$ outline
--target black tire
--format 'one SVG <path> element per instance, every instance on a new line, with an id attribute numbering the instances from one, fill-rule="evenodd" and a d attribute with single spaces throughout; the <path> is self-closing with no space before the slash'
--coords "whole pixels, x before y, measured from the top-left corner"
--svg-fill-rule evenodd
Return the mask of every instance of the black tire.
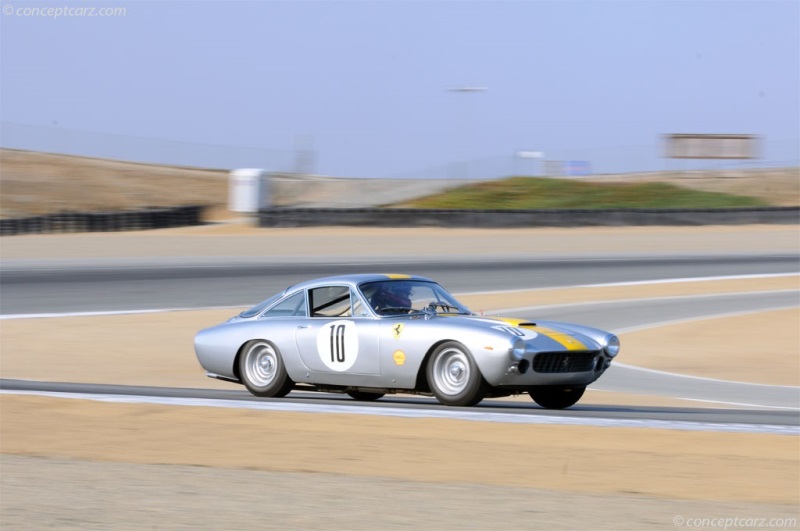
<path id="1" fill-rule="evenodd" d="M 584 394 L 586 386 L 542 386 L 529 389 L 529 394 L 534 401 L 543 408 L 550 409 L 565 409 L 577 403 Z"/>
<path id="2" fill-rule="evenodd" d="M 276 346 L 265 340 L 254 340 L 245 344 L 239 357 L 239 371 L 242 382 L 251 394 L 260 397 L 284 397 L 292 390 L 294 383 L 288 376 L 282 357 Z"/>
<path id="3" fill-rule="evenodd" d="M 383 397 L 386 393 L 375 393 L 355 390 L 353 391 L 347 391 L 346 394 L 352 398 L 359 401 L 374 401 L 379 399 Z"/>
<path id="4" fill-rule="evenodd" d="M 486 395 L 488 387 L 470 353 L 462 344 L 453 341 L 442 344 L 432 353 L 426 367 L 426 375 L 429 388 L 440 403 L 450 406 L 473 406 L 479 403 Z"/>

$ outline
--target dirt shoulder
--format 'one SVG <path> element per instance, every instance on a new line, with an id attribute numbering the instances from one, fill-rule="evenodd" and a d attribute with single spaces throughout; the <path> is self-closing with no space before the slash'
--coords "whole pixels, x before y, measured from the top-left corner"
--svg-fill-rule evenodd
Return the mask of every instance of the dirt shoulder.
<path id="1" fill-rule="evenodd" d="M 313 258 L 319 260 L 338 258 L 393 259 L 419 257 L 460 257 L 473 260 L 495 256 L 504 258 L 545 258 L 555 256 L 592 256 L 597 259 L 621 255 L 660 255 L 742 253 L 800 253 L 800 228 L 793 226 L 750 225 L 744 226 L 543 228 L 519 229 L 359 228 L 350 227 L 264 229 L 241 223 L 137 232 L 15 236 L 3 238 L 0 244 L 3 260 L 24 260 L 167 257 L 182 259 L 213 257 Z"/>
<path id="2" fill-rule="evenodd" d="M 0 527 L 6 531 L 68 527 L 86 529 L 140 530 L 145 529 L 251 529 L 256 521 L 258 529 L 343 529 L 360 530 L 389 529 L 475 530 L 542 529 L 672 529 L 682 519 L 722 517 L 748 519 L 798 518 L 798 508 L 788 505 L 680 500 L 632 494 L 582 494 L 540 489 L 460 483 L 439 483 L 313 472 L 273 472 L 260 470 L 162 464 L 158 465 L 56 458 L 31 457 L 3 454 L 0 458 L 3 473 L 0 477 Z"/>
<path id="3" fill-rule="evenodd" d="M 312 414 L 105 403 L 37 397 L 3 396 L 0 440 L 4 453 L 121 462 L 195 465 L 228 468 L 247 468 L 279 472 L 316 472 L 417 481 L 541 488 L 568 492 L 633 493 L 673 498 L 772 503 L 795 503 L 798 497 L 797 439 L 789 436 L 754 434 L 728 434 L 658 430 L 491 424 L 439 419 L 391 419 L 342 414 Z"/>

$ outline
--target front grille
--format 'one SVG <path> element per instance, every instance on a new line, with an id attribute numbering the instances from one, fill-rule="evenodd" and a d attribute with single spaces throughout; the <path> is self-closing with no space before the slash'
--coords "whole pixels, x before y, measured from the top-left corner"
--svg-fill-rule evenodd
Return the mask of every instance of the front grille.
<path id="1" fill-rule="evenodd" d="M 547 352 L 537 354 L 533 359 L 533 371 L 543 373 L 556 373 L 585 372 L 593 370 L 598 351 L 593 352 Z"/>

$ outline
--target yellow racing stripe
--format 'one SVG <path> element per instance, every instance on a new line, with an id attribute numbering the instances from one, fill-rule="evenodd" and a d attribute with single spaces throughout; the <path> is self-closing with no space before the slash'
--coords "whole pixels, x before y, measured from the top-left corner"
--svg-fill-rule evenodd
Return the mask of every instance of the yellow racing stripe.
<path id="1" fill-rule="evenodd" d="M 529 321 L 519 319 L 498 317 L 493 318 L 509 324 L 515 327 L 533 330 L 552 339 L 560 344 L 566 349 L 571 351 L 586 350 L 590 349 L 579 340 L 571 335 L 538 325 L 533 326 L 521 324 Z"/>

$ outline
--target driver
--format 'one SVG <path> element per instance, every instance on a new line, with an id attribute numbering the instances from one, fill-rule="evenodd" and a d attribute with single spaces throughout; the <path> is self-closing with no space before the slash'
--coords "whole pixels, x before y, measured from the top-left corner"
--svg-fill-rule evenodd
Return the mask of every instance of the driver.
<path id="1" fill-rule="evenodd" d="M 404 282 L 388 282 L 381 285 L 369 302 L 375 310 L 379 310 L 390 307 L 397 308 L 404 308 L 411 309 L 412 303 L 410 298 L 412 286 Z"/>

